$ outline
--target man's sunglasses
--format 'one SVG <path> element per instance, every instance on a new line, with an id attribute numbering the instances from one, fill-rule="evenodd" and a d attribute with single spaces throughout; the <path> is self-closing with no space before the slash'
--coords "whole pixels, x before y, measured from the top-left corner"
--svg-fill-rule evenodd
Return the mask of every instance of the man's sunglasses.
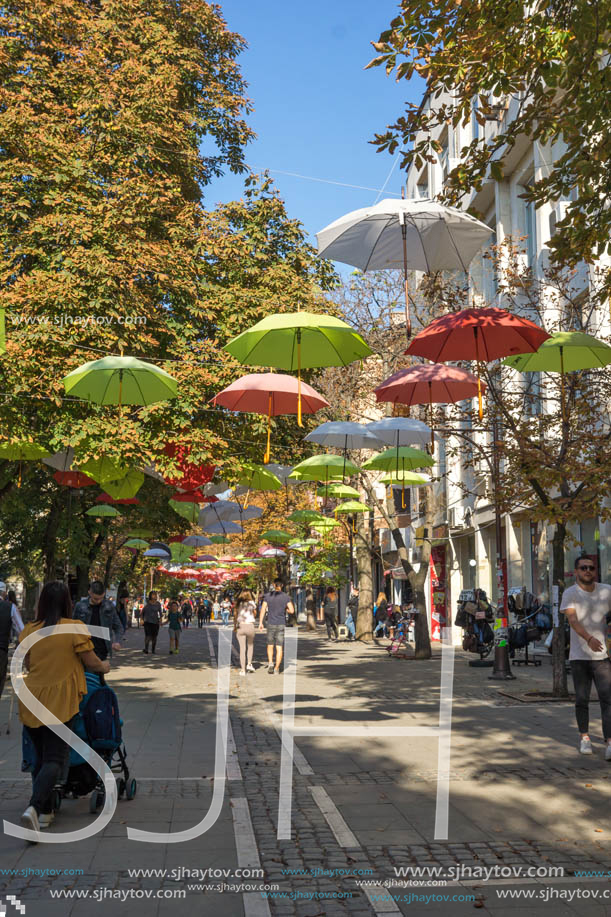
<path id="1" fill-rule="evenodd" d="M 591 572 L 595 571 L 595 566 L 591 565 L 583 566 L 583 565 L 577 568 L 577 569 L 581 571 L 591 571 Z"/>

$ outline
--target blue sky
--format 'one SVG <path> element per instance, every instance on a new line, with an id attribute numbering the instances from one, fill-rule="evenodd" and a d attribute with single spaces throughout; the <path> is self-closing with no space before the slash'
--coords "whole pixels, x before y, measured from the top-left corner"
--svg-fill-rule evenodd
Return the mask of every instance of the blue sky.
<path id="1" fill-rule="evenodd" d="M 345 212 L 375 203 L 378 191 L 353 189 L 282 174 L 287 172 L 381 190 L 395 161 L 386 153 L 378 154 L 368 141 L 403 111 L 405 99 L 420 100 L 423 84 L 419 81 L 397 83 L 381 69 L 363 70 L 375 53 L 370 44 L 388 25 L 398 9 L 395 0 L 378 0 L 377 5 L 367 0 L 314 0 L 301 4 L 279 0 L 223 0 L 221 6 L 229 28 L 240 33 L 250 45 L 239 60 L 255 110 L 249 120 L 258 137 L 247 149 L 247 162 L 256 171 L 269 169 L 291 216 L 300 220 L 310 236 Z M 243 187 L 241 178 L 229 175 L 210 186 L 206 195 L 208 205 L 241 197 Z M 399 194 L 403 176 L 397 162 L 386 189 Z"/>

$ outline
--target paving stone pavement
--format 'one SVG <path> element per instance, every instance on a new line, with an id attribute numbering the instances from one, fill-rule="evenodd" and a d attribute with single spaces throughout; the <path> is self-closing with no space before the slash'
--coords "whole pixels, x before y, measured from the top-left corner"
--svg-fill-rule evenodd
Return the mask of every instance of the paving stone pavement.
<path id="1" fill-rule="evenodd" d="M 602 761 L 598 705 L 591 707 L 597 755 L 583 759 L 576 750 L 572 707 L 565 704 L 526 704 L 504 696 L 488 680 L 489 671 L 470 669 L 463 651 L 456 651 L 450 778 L 449 836 L 436 842 L 434 834 L 438 755 L 436 738 L 394 738 L 298 737 L 296 743 L 306 763 L 293 771 L 292 837 L 277 839 L 278 802 L 281 744 L 277 727 L 282 710 L 283 679 L 266 674 L 264 636 L 256 638 L 257 673 L 244 679 L 231 674 L 230 717 L 235 748 L 219 819 L 209 832 L 182 844 L 145 844 L 126 839 L 126 824 L 145 830 L 181 831 L 200 820 L 210 806 L 214 784 L 216 685 L 220 627 L 185 632 L 179 657 L 142 657 L 139 632 L 132 629 L 109 681 L 119 692 L 127 749 L 140 785 L 134 802 L 120 802 L 112 822 L 99 834 L 77 845 L 31 846 L 4 834 L 0 840 L 1 868 L 22 871 L 10 877 L 0 871 L 0 901 L 8 892 L 22 899 L 30 915 L 59 913 L 86 917 L 100 910 L 90 897 L 96 891 L 162 895 L 185 891 L 185 897 L 108 899 L 109 913 L 139 915 L 191 914 L 280 915 L 463 914 L 477 909 L 495 916 L 553 910 L 558 914 L 611 914 L 611 898 L 576 899 L 576 892 L 611 892 L 609 878 L 583 880 L 575 872 L 609 870 L 609 811 L 611 767 Z M 389 660 L 381 647 L 329 643 L 320 635 L 299 634 L 295 722 L 304 725 L 328 724 L 437 725 L 440 661 Z M 28 779 L 20 776 L 19 730 L 14 719 L 11 736 L 0 736 L 0 793 L 3 817 L 15 822 L 27 801 Z M 274 886 L 268 894 L 235 890 L 244 879 L 228 878 L 233 890 L 220 891 L 216 882 L 185 877 L 184 870 L 210 867 L 234 871 L 254 856 L 265 872 L 253 887 Z M 85 800 L 66 800 L 56 823 L 58 832 L 90 822 Z M 519 689 L 544 689 L 550 682 L 550 667 L 517 670 Z M 89 899 L 52 900 L 50 891 L 89 891 Z M 538 899 L 500 899 L 498 891 L 537 893 Z M 159 875 L 128 875 L 128 868 L 159 870 Z M 50 870 L 82 869 L 79 875 L 49 875 Z M 540 874 L 551 867 L 564 870 L 563 878 Z M 522 869 L 520 879 L 501 872 Z M 250 823 L 239 820 L 245 804 Z M 548 896 L 572 892 L 572 900 Z"/>

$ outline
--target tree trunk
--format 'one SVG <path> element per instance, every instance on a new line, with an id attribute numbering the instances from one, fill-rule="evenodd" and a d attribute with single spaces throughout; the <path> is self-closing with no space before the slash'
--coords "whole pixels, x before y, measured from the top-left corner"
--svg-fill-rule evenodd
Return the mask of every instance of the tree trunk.
<path id="1" fill-rule="evenodd" d="M 558 626 L 554 628 L 552 647 L 553 689 L 553 696 L 560 697 L 568 697 L 566 663 L 565 628 L 565 615 L 558 612 Z M 558 586 L 558 596 L 559 606 L 565 585 L 564 578 L 566 525 L 562 522 L 556 523 L 552 545 L 552 583 Z"/>
<path id="2" fill-rule="evenodd" d="M 357 523 L 358 536 L 355 541 L 356 568 L 359 593 L 359 598 L 356 624 L 356 639 L 366 642 L 373 642 L 373 601 L 372 553 L 369 538 L 369 526 L 364 517 L 366 513 L 359 513 Z"/>
<path id="3" fill-rule="evenodd" d="M 415 571 L 408 560 L 407 551 L 401 531 L 398 527 L 391 530 L 392 536 L 397 547 L 398 557 L 407 576 L 412 590 L 414 605 L 417 611 L 414 627 L 415 651 L 415 658 L 422 659 L 430 659 L 432 654 L 424 588 L 428 571 L 430 552 L 430 540 L 426 541 L 422 549 L 422 559 L 419 571 Z"/>

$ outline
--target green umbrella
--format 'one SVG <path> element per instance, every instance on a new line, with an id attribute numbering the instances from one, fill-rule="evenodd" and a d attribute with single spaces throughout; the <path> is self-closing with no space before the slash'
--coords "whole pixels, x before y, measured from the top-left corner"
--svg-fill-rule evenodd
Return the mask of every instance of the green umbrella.
<path id="1" fill-rule="evenodd" d="M 127 474 L 118 480 L 106 481 L 104 487 L 105 491 L 114 499 L 130 499 L 134 497 L 144 482 L 144 474 L 140 471 L 136 469 L 130 469 Z"/>
<path id="2" fill-rule="evenodd" d="M 332 479 L 343 478 L 344 471 L 350 476 L 358 473 L 359 469 L 354 463 L 344 457 L 330 454 L 319 454 L 311 457 L 297 464 L 289 475 L 289 479 L 304 481 L 323 481 L 327 482 Z"/>
<path id="3" fill-rule="evenodd" d="M 397 472 L 393 469 L 392 471 L 386 473 L 380 477 L 380 483 L 391 485 L 416 486 L 431 484 L 430 478 L 414 471 L 406 470 Z"/>
<path id="4" fill-rule="evenodd" d="M 310 527 L 321 533 L 326 532 L 340 525 L 340 523 L 333 519 L 329 518 L 324 518 L 323 520 L 313 523 Z"/>
<path id="5" fill-rule="evenodd" d="M 139 549 L 146 549 L 149 547 L 149 543 L 143 539 L 139 538 L 129 538 L 124 544 L 125 547 Z"/>
<path id="6" fill-rule="evenodd" d="M 553 372 L 561 374 L 561 406 L 563 417 L 565 410 L 564 383 L 564 373 L 603 367 L 611 364 L 611 346 L 583 332 L 557 332 L 549 337 L 535 352 L 512 356 L 504 359 L 503 363 L 521 372 Z"/>
<path id="7" fill-rule="evenodd" d="M 318 368 L 328 366 L 344 366 L 370 355 L 372 352 L 361 336 L 347 324 L 336 317 L 306 312 L 274 314 L 265 318 L 229 342 L 224 349 L 242 363 L 247 365 L 271 367 L 291 371 L 297 371 L 299 382 L 298 407 L 297 420 L 301 427 L 301 370 L 307 368 Z"/>
<path id="8" fill-rule="evenodd" d="M 351 514 L 369 511 L 370 507 L 359 501 L 355 500 L 351 500 L 340 504 L 335 509 L 335 513 L 342 513 Z"/>
<path id="9" fill-rule="evenodd" d="M 189 522 L 194 523 L 198 521 L 200 510 L 199 504 L 190 502 L 177 501 L 172 499 L 168 501 L 170 507 L 178 514 Z"/>
<path id="10" fill-rule="evenodd" d="M 189 559 L 194 552 L 194 548 L 185 545 L 180 542 L 172 542 L 169 546 L 170 548 L 172 560 L 177 563 L 184 563 Z"/>
<path id="11" fill-rule="evenodd" d="M 95 480 L 99 484 L 104 485 L 109 481 L 116 481 L 127 475 L 129 469 L 120 466 L 115 462 L 105 455 L 95 459 L 91 459 L 82 465 L 79 466 L 79 470 Z"/>
<path id="12" fill-rule="evenodd" d="M 113 517 L 122 515 L 117 509 L 107 504 L 100 504 L 94 507 L 93 507 L 86 511 L 86 515 L 97 517 Z"/>
<path id="13" fill-rule="evenodd" d="M 33 442 L 22 441 L 20 442 L 8 442 L 0 444 L 0 458 L 12 461 L 22 461 L 42 459 L 50 456 L 51 452 L 43 446 Z"/>
<path id="14" fill-rule="evenodd" d="M 375 455 L 363 463 L 362 468 L 366 470 L 388 471 L 396 473 L 421 467 L 429 467 L 434 465 L 434 458 L 422 451 L 406 445 L 397 449 L 389 449 Z"/>
<path id="15" fill-rule="evenodd" d="M 359 491 L 355 488 L 349 485 L 340 483 L 330 483 L 327 489 L 323 487 L 317 489 L 317 496 L 324 497 L 327 495 L 332 498 L 343 499 L 358 499 L 360 495 Z"/>
<path id="16" fill-rule="evenodd" d="M 128 535 L 128 537 L 133 538 L 143 539 L 148 538 L 153 538 L 154 534 L 152 530 L 142 528 L 140 529 L 132 529 Z"/>
<path id="17" fill-rule="evenodd" d="M 275 491 L 282 488 L 282 483 L 278 477 L 260 465 L 248 462 L 243 464 L 242 469 L 237 480 L 237 484 L 252 490 L 271 491 Z"/>
<path id="18" fill-rule="evenodd" d="M 282 530 L 271 529 L 264 532 L 261 536 L 261 538 L 274 543 L 285 544 L 292 538 L 291 534 Z"/>
<path id="19" fill-rule="evenodd" d="M 209 536 L 208 535 L 209 539 L 212 544 L 230 544 L 231 539 L 226 536 L 213 534 Z"/>
<path id="20" fill-rule="evenodd" d="M 306 510 L 298 510 L 293 512 L 288 518 L 288 520 L 297 524 L 303 524 L 307 525 L 313 522 L 325 518 L 322 514 L 316 511 L 304 509 Z"/>
<path id="21" fill-rule="evenodd" d="M 63 380 L 66 393 L 103 405 L 147 405 L 177 397 L 177 382 L 171 375 L 154 365 L 132 357 L 118 356 L 109 356 L 82 365 L 67 375 Z"/>

